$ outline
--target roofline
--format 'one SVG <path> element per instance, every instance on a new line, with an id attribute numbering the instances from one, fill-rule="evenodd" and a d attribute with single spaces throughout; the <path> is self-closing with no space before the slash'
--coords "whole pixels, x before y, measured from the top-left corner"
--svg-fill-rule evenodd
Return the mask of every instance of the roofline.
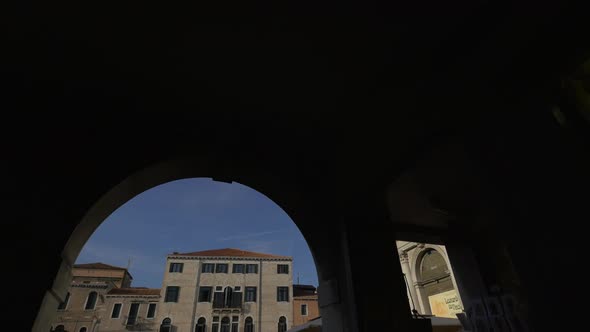
<path id="1" fill-rule="evenodd" d="M 167 255 L 167 259 L 171 258 L 180 259 L 192 260 L 203 259 L 208 259 L 215 260 L 213 259 L 234 260 L 254 260 L 277 261 L 291 261 L 294 259 L 290 256 L 263 257 L 231 256 L 196 256 L 192 255 L 172 254 Z"/>

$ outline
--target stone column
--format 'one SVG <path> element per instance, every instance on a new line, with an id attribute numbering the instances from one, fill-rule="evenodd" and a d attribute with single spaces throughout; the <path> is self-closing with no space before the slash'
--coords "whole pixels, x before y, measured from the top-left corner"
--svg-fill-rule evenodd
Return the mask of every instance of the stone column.
<path id="1" fill-rule="evenodd" d="M 414 285 L 414 281 L 411 276 L 411 272 L 409 262 L 408 254 L 405 251 L 400 254 L 400 259 L 402 270 L 403 275 L 404 273 L 407 290 L 410 298 L 410 304 L 411 308 L 420 311 L 420 307 L 418 301 L 418 299 Z"/>
<path id="2" fill-rule="evenodd" d="M 416 282 L 415 285 L 414 283 L 416 289 L 418 300 L 419 300 L 422 311 L 421 313 L 425 315 L 431 315 L 432 313 L 429 302 L 428 297 L 424 289 L 424 287 Z"/>

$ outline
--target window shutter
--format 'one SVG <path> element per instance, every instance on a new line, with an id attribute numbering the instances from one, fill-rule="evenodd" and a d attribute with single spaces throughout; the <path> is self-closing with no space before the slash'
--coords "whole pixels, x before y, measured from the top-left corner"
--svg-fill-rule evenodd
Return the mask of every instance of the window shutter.
<path id="1" fill-rule="evenodd" d="M 241 307 L 242 299 L 242 292 L 234 292 L 232 296 L 232 307 L 235 308 Z"/>
<path id="2" fill-rule="evenodd" d="M 215 292 L 214 295 L 213 308 L 223 308 L 224 302 L 224 293 L 222 292 Z"/>

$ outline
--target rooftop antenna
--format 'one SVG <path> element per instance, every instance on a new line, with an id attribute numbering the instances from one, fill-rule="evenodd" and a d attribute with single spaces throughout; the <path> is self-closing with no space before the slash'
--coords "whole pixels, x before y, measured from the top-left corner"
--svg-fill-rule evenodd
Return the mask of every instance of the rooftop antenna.
<path id="1" fill-rule="evenodd" d="M 131 260 L 132 262 L 131 257 L 129 257 L 128 260 L 127 270 L 129 270 L 131 265 Z"/>
<path id="2" fill-rule="evenodd" d="M 300 274 L 298 271 L 297 278 L 297 284 L 300 284 L 300 278 L 299 280 L 300 276 Z"/>

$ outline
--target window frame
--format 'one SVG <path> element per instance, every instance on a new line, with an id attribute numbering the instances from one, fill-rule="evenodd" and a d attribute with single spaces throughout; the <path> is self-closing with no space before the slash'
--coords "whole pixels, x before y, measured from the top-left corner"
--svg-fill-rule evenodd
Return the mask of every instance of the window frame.
<path id="1" fill-rule="evenodd" d="M 289 302 L 289 287 L 287 286 L 277 286 L 277 302 Z M 281 294 L 286 294 L 286 298 L 287 299 L 281 299 Z M 282 292 L 282 290 L 286 290 L 286 293 L 284 292 Z"/>
<path id="2" fill-rule="evenodd" d="M 232 273 L 240 273 L 244 274 L 246 269 L 245 266 L 245 264 L 239 263 L 237 264 L 232 264 Z M 236 271 L 237 269 L 237 267 L 241 267 L 241 271 Z"/>
<path id="3" fill-rule="evenodd" d="M 174 262 L 170 262 L 169 269 L 168 273 L 183 273 L 183 271 L 184 263 Z M 179 267 L 178 269 L 176 268 Z"/>
<path id="4" fill-rule="evenodd" d="M 287 330 L 287 320 L 285 316 L 280 316 L 278 323 L 278 332 L 286 332 Z"/>
<path id="5" fill-rule="evenodd" d="M 140 317 L 139 313 L 141 308 L 141 302 L 131 302 L 130 305 L 128 313 L 126 323 L 125 321 L 125 326 L 132 326 L 136 325 L 139 317 Z M 137 305 L 137 310 L 135 316 L 131 316 L 131 310 L 133 309 L 134 305 Z M 130 319 L 133 319 L 131 325 L 130 323 Z"/>
<path id="6" fill-rule="evenodd" d="M 200 317 L 199 317 L 195 326 L 195 332 L 206 332 L 207 326 L 206 318 L 202 316 Z"/>
<path id="7" fill-rule="evenodd" d="M 304 303 L 302 303 L 300 308 L 301 316 L 308 316 L 308 304 Z"/>
<path id="8" fill-rule="evenodd" d="M 197 303 L 202 303 L 209 302 L 209 304 L 212 300 L 213 288 L 212 286 L 199 286 L 199 291 L 197 299 Z M 207 299 L 208 300 L 202 301 L 201 299 L 201 295 L 203 290 L 208 290 L 209 292 Z"/>
<path id="9" fill-rule="evenodd" d="M 253 320 L 251 316 L 249 316 L 245 318 L 244 328 L 244 332 L 254 332 L 254 325 Z"/>
<path id="10" fill-rule="evenodd" d="M 246 264 L 245 271 L 246 274 L 258 274 L 258 264 Z M 255 271 L 250 271 L 250 269 L 251 268 Z"/>
<path id="11" fill-rule="evenodd" d="M 201 269 L 201 273 L 215 273 L 215 264 L 213 263 L 202 263 Z M 211 268 L 210 271 L 207 271 L 209 267 Z"/>
<path id="12" fill-rule="evenodd" d="M 156 316 L 157 306 L 158 303 L 156 302 L 150 302 L 149 301 L 148 306 L 146 313 L 146 319 L 155 319 Z M 153 316 L 149 317 L 150 309 L 153 305 L 154 309 Z"/>
<path id="13" fill-rule="evenodd" d="M 246 286 L 244 292 L 244 303 L 248 302 L 251 303 L 256 303 L 257 301 L 257 287 L 255 286 Z M 249 301 L 248 298 L 249 290 L 252 291 L 254 300 L 253 301 Z"/>
<path id="14" fill-rule="evenodd" d="M 228 274 L 229 272 L 229 264 L 227 263 L 216 263 L 215 266 L 215 273 L 223 273 Z M 225 271 L 223 272 L 220 271 L 219 267 L 225 267 Z"/>
<path id="15" fill-rule="evenodd" d="M 277 264 L 277 274 L 289 274 L 289 265 L 287 264 Z"/>
<path id="16" fill-rule="evenodd" d="M 98 294 L 96 291 L 92 291 L 88 293 L 84 307 L 84 310 L 87 311 L 95 310 L 98 298 Z M 90 295 L 94 293 L 95 295 L 93 301 L 93 303 L 92 308 L 88 308 L 89 298 L 90 300 Z"/>
<path id="17" fill-rule="evenodd" d="M 180 290 L 180 286 L 167 286 L 166 289 L 165 294 L 164 303 L 178 303 Z M 169 298 L 169 290 L 172 289 L 176 289 L 176 297 L 175 301 L 170 301 Z"/>
<path id="18" fill-rule="evenodd" d="M 111 312 L 110 319 L 119 319 L 121 318 L 121 314 L 123 307 L 123 303 L 121 302 L 116 302 L 115 304 L 114 302 Z M 115 308 L 118 303 L 120 305 L 117 317 L 113 317 L 113 315 Z"/>

